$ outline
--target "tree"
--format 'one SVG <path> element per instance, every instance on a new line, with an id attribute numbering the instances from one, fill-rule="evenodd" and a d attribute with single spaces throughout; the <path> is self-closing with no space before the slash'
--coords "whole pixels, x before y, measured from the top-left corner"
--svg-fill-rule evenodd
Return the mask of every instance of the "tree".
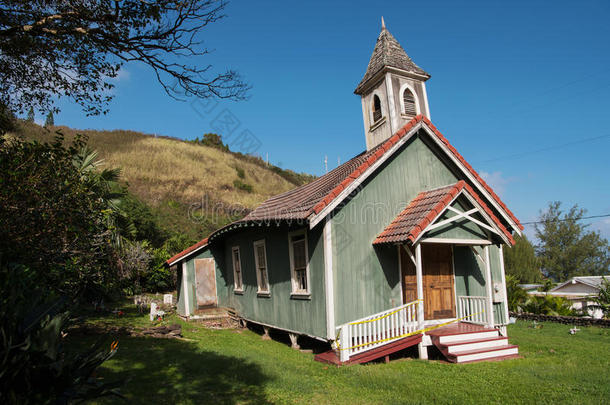
<path id="1" fill-rule="evenodd" d="M 32 107 L 30 107 L 28 111 L 28 112 L 27 116 L 26 121 L 32 123 L 35 121 L 35 115 L 34 108 Z"/>
<path id="2" fill-rule="evenodd" d="M 125 63 L 141 62 L 152 68 L 156 78 L 168 95 L 178 99 L 182 97 L 244 99 L 249 87 L 236 72 L 230 69 L 218 74 L 203 59 L 211 51 L 201 46 L 203 30 L 223 17 L 226 2 L 222 0 L 164 0 L 150 1 L 128 0 L 50 0 L 31 2 L 19 0 L 3 0 L 0 4 L 0 102 L 12 111 L 21 113 L 33 107 L 46 111 L 56 110 L 54 100 L 59 97 L 66 97 L 78 103 L 88 115 L 105 113 L 112 96 L 108 90 L 114 86 L 110 80 L 116 76 Z"/>
<path id="3" fill-rule="evenodd" d="M 532 283 L 539 282 L 541 278 L 540 267 L 539 261 L 536 256 L 533 244 L 529 241 L 525 235 L 521 236 L 515 235 L 515 245 L 511 248 L 504 251 L 505 268 L 506 274 L 514 277 L 521 283 Z"/>
<path id="4" fill-rule="evenodd" d="M 8 140 L 0 137 L 0 218 L 3 226 L 0 235 L 0 250 L 5 261 L 23 264 L 37 274 L 39 283 L 48 290 L 61 294 L 73 295 L 76 291 L 110 289 L 116 277 L 116 271 L 112 260 L 111 231 L 107 226 L 107 216 L 113 215 L 101 188 L 90 177 L 91 173 L 81 171 L 75 163 L 75 157 L 84 146 L 78 138 L 70 147 L 63 147 L 61 136 L 50 143 L 24 142 L 16 139 Z"/>
<path id="5" fill-rule="evenodd" d="M 46 117 L 46 118 L 44 126 L 47 127 L 51 127 L 55 125 L 54 123 L 54 119 L 53 112 L 51 111 L 49 111 Z"/>
<path id="6" fill-rule="evenodd" d="M 593 309 L 599 309 L 602 311 L 604 318 L 610 318 L 610 278 L 603 277 L 599 293 L 594 299 L 594 304 L 588 306 Z"/>
<path id="7" fill-rule="evenodd" d="M 559 282 L 567 280 L 576 275 L 607 275 L 610 264 L 610 247 L 607 240 L 601 237 L 598 232 L 585 230 L 589 226 L 578 221 L 587 213 L 585 209 L 579 209 L 576 204 L 566 212 L 561 211 L 561 202 L 551 202 L 546 212 L 541 212 L 540 223 L 536 225 L 536 235 L 539 241 L 536 250 L 540 261 L 543 274 Z"/>

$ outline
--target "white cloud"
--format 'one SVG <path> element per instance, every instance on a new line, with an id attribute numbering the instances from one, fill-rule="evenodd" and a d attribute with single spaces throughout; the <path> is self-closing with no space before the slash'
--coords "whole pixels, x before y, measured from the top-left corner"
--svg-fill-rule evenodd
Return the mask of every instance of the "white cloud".
<path id="1" fill-rule="evenodd" d="M 126 81 L 130 79 L 130 73 L 127 69 L 123 68 L 121 68 L 118 72 L 116 77 L 109 79 L 115 82 Z"/>
<path id="2" fill-rule="evenodd" d="M 502 172 L 498 171 L 490 173 L 483 171 L 479 173 L 483 179 L 487 182 L 498 195 L 502 196 L 506 190 L 506 186 L 510 183 L 515 181 L 517 179 L 514 177 L 504 177 Z"/>

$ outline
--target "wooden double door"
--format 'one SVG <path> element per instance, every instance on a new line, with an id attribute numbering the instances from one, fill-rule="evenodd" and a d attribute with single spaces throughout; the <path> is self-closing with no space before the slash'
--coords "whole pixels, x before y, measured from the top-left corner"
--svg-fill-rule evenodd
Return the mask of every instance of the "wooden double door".
<path id="1" fill-rule="evenodd" d="M 452 247 L 448 244 L 422 244 L 422 261 L 424 308 L 424 319 L 429 320 L 451 318 L 456 317 L 454 278 L 452 260 Z M 417 285 L 415 265 L 403 247 L 400 249 L 401 261 L 401 278 L 403 293 L 403 302 L 408 303 L 417 300 Z"/>

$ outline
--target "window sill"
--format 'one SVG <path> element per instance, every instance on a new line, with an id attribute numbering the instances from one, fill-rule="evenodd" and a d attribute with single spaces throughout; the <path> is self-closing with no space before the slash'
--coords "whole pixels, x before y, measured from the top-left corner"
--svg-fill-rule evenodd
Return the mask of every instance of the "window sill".
<path id="1" fill-rule="evenodd" d="M 374 131 L 386 122 L 386 118 L 385 116 L 381 118 L 373 123 L 370 128 L 369 131 Z"/>
<path id="2" fill-rule="evenodd" d="M 309 293 L 300 293 L 295 292 L 291 293 L 291 299 L 307 300 L 311 300 L 311 294 Z"/>
<path id="3" fill-rule="evenodd" d="M 260 291 L 258 292 L 257 293 L 257 297 L 265 298 L 269 298 L 271 297 L 271 293 L 270 292 Z"/>
<path id="4" fill-rule="evenodd" d="M 234 289 L 234 294 L 238 295 L 242 295 L 244 294 L 244 290 L 242 289 Z"/>
<path id="5" fill-rule="evenodd" d="M 413 115 L 402 113 L 401 114 L 401 118 L 408 120 L 414 119 L 413 118 L 418 115 Z"/>

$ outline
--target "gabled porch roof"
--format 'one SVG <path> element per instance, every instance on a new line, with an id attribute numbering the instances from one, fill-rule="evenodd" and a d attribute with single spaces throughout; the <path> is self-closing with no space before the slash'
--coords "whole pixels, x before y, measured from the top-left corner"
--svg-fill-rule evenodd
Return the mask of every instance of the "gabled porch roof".
<path id="1" fill-rule="evenodd" d="M 379 235 L 374 241 L 373 245 L 392 243 L 401 243 L 408 242 L 414 244 L 428 231 L 462 218 L 472 221 L 478 225 L 495 233 L 507 243 L 515 244 L 511 234 L 470 186 L 463 180 L 454 184 L 421 192 L 408 205 Z M 465 212 L 461 212 L 450 206 L 460 195 L 465 195 L 475 207 Z M 456 215 L 450 218 L 436 222 L 446 210 L 453 211 Z M 486 220 L 481 221 L 472 217 L 477 212 Z"/>

